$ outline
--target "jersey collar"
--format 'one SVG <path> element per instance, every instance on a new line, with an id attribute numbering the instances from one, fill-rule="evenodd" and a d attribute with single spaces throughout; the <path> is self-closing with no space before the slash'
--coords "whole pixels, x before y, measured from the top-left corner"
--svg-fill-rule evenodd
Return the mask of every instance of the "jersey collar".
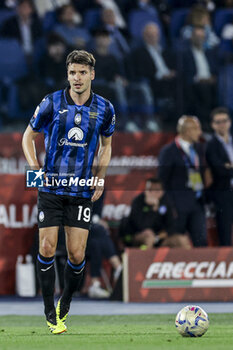
<path id="1" fill-rule="evenodd" d="M 65 94 L 67 102 L 70 105 L 76 105 L 75 103 L 71 97 L 69 92 L 69 88 L 68 86 L 65 90 Z M 83 106 L 89 107 L 92 101 L 93 96 L 93 92 L 91 90 L 90 96 L 86 102 Z"/>

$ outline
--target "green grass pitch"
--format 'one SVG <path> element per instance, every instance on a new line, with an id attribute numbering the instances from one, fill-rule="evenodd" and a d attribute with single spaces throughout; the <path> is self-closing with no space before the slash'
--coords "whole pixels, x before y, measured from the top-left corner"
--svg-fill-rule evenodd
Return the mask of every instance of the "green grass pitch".
<path id="1" fill-rule="evenodd" d="M 174 325 L 175 315 L 147 315 L 113 316 L 70 316 L 67 322 L 68 332 L 60 335 L 53 335 L 49 333 L 44 317 L 36 316 L 4 316 L 0 317 L 0 350 L 60 350 L 91 350 L 136 350 L 153 349 L 165 350 L 169 349 L 174 350 L 194 349 L 209 350 L 232 350 L 233 346 L 233 319 L 232 314 L 209 314 L 210 326 L 206 334 L 200 338 L 182 338 L 177 332 Z"/>

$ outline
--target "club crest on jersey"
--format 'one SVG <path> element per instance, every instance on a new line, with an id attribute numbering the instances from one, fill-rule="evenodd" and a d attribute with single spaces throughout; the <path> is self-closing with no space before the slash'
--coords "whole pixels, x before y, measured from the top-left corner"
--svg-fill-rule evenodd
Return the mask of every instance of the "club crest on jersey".
<path id="1" fill-rule="evenodd" d="M 68 133 L 68 139 L 71 140 L 80 141 L 82 140 L 84 135 L 82 129 L 81 129 L 77 127 L 73 127 L 75 128 L 70 129 Z"/>
<path id="2" fill-rule="evenodd" d="M 82 117 L 83 116 L 79 113 L 77 113 L 74 118 L 74 122 L 76 125 L 80 124 Z"/>
<path id="3" fill-rule="evenodd" d="M 42 222 L 44 221 L 45 216 L 43 211 L 40 211 L 39 216 L 39 221 Z"/>

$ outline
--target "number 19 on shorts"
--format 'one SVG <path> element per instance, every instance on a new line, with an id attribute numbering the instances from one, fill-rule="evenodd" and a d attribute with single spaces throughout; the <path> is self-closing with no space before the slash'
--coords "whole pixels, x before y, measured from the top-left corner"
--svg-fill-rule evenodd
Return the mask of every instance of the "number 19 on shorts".
<path id="1" fill-rule="evenodd" d="M 77 219 L 78 221 L 82 221 L 82 220 L 86 222 L 89 222 L 91 218 L 91 212 L 90 208 L 87 207 L 85 208 L 84 209 L 82 205 L 79 205 L 78 208 L 78 214 Z"/>

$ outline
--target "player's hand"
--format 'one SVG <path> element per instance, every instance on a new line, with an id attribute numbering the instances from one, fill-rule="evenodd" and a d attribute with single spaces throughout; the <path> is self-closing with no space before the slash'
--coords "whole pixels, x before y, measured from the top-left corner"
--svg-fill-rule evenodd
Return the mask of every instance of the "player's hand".
<path id="1" fill-rule="evenodd" d="M 168 233 L 165 231 L 160 231 L 159 234 L 158 233 L 160 239 L 162 240 L 168 237 Z"/>
<path id="2" fill-rule="evenodd" d="M 98 185 L 94 187 L 91 187 L 91 189 L 95 189 L 95 191 L 91 199 L 92 202 L 94 202 L 98 200 L 101 196 L 104 190 L 104 187 L 102 186 L 98 186 Z"/>
<path id="3" fill-rule="evenodd" d="M 100 219 L 98 223 L 98 224 L 102 226 L 107 230 L 109 229 L 109 225 L 108 225 L 107 221 L 106 221 L 102 219 Z"/>

